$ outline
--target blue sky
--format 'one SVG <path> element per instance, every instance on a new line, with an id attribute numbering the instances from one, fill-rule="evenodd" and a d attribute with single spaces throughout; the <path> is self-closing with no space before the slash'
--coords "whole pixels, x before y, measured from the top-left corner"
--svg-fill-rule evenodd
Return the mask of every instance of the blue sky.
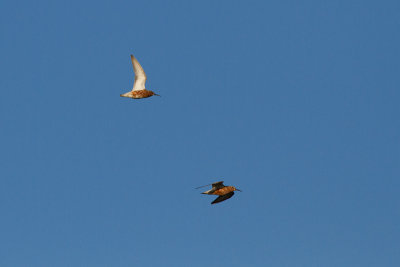
<path id="1" fill-rule="evenodd" d="M 400 3 L 396 1 L 206 1 L 2 1 L 0 5 L 1 36 L 0 161 L 1 172 L 0 199 L 0 266 L 346 266 L 400 266 L 400 181 L 400 110 L 399 105 L 400 63 Z M 138 101 L 118 96 L 131 89 L 134 78 L 129 54 L 135 54 L 148 76 L 146 87 L 163 96 Z M 220 180 L 244 190 L 227 201 L 216 205 L 209 205 L 214 197 L 202 195 L 194 187 Z"/>

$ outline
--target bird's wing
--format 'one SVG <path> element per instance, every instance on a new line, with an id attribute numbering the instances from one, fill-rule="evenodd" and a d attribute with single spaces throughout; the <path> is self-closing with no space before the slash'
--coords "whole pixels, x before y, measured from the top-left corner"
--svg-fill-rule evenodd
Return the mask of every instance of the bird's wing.
<path id="1" fill-rule="evenodd" d="M 220 196 L 219 196 L 210 204 L 215 204 L 221 202 L 230 198 L 234 195 L 234 192 L 232 192 L 234 191 L 230 192 L 224 195 Z"/>
<path id="2" fill-rule="evenodd" d="M 211 185 L 213 186 L 211 187 L 215 187 L 215 186 L 220 184 L 223 186 L 221 187 L 216 188 L 218 189 L 224 187 L 223 182 L 223 181 L 218 182 L 214 183 L 201 186 L 194 188 L 197 189 Z"/>
<path id="3" fill-rule="evenodd" d="M 133 87 L 132 91 L 136 91 L 145 89 L 145 84 L 147 77 L 143 69 L 137 59 L 132 55 L 131 54 L 131 59 L 133 67 L 134 72 L 135 74 L 135 78 Z"/>
<path id="4" fill-rule="evenodd" d="M 216 189 L 214 190 L 217 190 L 226 186 L 223 185 L 223 181 L 218 181 L 220 182 L 216 182 L 212 184 L 212 187 Z"/>

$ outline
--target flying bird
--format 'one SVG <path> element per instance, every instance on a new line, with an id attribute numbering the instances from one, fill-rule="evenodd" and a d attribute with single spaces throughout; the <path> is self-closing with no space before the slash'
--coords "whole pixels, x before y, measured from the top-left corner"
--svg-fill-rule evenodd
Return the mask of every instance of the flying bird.
<path id="1" fill-rule="evenodd" d="M 234 191 L 242 191 L 232 186 L 224 186 L 223 181 L 219 181 L 211 184 L 198 187 L 196 189 L 211 185 L 212 185 L 212 189 L 209 190 L 202 193 L 203 194 L 214 195 L 218 195 L 218 197 L 210 204 L 215 204 L 221 202 L 230 198 L 234 195 Z"/>
<path id="2" fill-rule="evenodd" d="M 132 55 L 131 54 L 131 59 L 135 76 L 133 88 L 131 91 L 120 95 L 122 97 L 126 97 L 134 99 L 138 99 L 150 97 L 154 95 L 159 96 L 159 95 L 150 90 L 145 89 L 145 83 L 147 79 L 147 77 L 142 67 L 136 58 Z"/>

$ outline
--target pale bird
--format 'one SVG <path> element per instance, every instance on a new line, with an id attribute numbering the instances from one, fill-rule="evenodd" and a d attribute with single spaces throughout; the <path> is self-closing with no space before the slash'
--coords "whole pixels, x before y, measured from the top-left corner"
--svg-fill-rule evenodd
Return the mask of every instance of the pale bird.
<path id="1" fill-rule="evenodd" d="M 211 184 L 208 184 L 212 185 L 212 189 L 209 190 L 202 193 L 203 194 L 214 195 L 218 195 L 218 197 L 210 204 L 215 204 L 221 202 L 230 198 L 234 195 L 234 191 L 242 191 L 232 186 L 224 186 L 223 181 L 219 181 Z M 207 186 L 209 185 L 201 186 L 196 188 L 196 189 L 201 188 Z"/>
<path id="2" fill-rule="evenodd" d="M 133 88 L 131 91 L 120 95 L 122 97 L 126 97 L 134 99 L 137 99 L 146 98 L 154 95 L 159 96 L 159 95 L 150 90 L 145 89 L 145 83 L 147 79 L 147 77 L 142 67 L 136 58 L 132 55 L 131 54 L 131 59 L 135 76 Z"/>

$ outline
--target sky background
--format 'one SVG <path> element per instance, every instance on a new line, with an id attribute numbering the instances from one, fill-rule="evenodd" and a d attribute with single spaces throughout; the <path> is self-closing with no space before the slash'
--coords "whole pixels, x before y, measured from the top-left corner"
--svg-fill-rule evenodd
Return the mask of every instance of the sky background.
<path id="1" fill-rule="evenodd" d="M 400 1 L 331 1 L 18 1 L 6 0 L 0 3 L 0 89 L 0 266 L 317 266 L 400 266 L 400 87 Z M 131 90 L 134 77 L 129 54 L 135 54 L 149 77 L 145 87 L 163 96 L 139 100 L 120 98 L 120 94 Z M 215 206 L 209 203 L 216 197 L 203 195 L 195 187 L 221 180 L 244 191 Z"/>

